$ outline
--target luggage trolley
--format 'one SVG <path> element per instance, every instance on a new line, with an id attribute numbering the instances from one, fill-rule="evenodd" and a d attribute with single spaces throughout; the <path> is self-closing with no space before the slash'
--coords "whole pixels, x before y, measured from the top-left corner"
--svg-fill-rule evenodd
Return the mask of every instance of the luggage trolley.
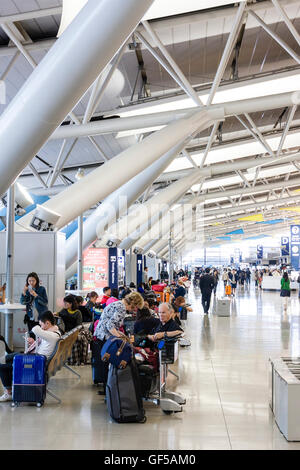
<path id="1" fill-rule="evenodd" d="M 181 395 L 177 393 L 168 391 L 166 389 L 166 383 L 168 372 L 168 368 L 169 364 L 173 364 L 177 361 L 178 357 L 178 340 L 171 339 L 173 340 L 163 340 L 158 344 L 159 354 L 159 368 L 160 372 L 159 379 L 159 404 L 163 412 L 167 414 L 170 414 L 174 412 L 182 412 L 182 405 L 186 404 L 186 399 Z M 174 375 L 179 378 L 173 371 L 169 370 Z"/>

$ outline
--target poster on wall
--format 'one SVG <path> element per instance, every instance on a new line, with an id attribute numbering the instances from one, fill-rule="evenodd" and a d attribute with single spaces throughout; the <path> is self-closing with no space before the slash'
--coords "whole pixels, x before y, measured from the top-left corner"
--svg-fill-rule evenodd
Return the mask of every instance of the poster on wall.
<path id="1" fill-rule="evenodd" d="M 83 256 L 83 290 L 88 291 L 97 289 L 101 289 L 108 285 L 108 249 L 104 248 L 96 248 L 90 247 L 84 251 Z"/>
<path id="2" fill-rule="evenodd" d="M 291 262 L 292 266 L 295 270 L 299 270 L 300 268 L 300 258 L 299 254 L 300 250 L 300 225 L 292 225 L 291 228 Z"/>

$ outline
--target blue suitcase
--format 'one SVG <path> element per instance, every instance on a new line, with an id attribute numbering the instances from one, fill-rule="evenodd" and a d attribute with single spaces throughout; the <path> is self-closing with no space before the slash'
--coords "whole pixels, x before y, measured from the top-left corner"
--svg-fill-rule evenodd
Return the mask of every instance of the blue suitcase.
<path id="1" fill-rule="evenodd" d="M 124 337 L 124 339 L 113 336 L 111 336 L 106 342 L 102 348 L 101 353 L 101 357 L 104 362 L 108 362 L 112 364 L 118 368 L 126 368 L 127 364 L 131 362 L 133 351 L 132 347 L 129 342 L 128 338 Z"/>
<path id="2" fill-rule="evenodd" d="M 35 354 L 24 354 L 22 355 L 15 355 L 13 362 L 13 391 L 12 393 L 13 403 L 16 407 L 19 403 L 24 402 L 35 403 L 38 407 L 42 406 L 46 397 L 46 356 Z"/>

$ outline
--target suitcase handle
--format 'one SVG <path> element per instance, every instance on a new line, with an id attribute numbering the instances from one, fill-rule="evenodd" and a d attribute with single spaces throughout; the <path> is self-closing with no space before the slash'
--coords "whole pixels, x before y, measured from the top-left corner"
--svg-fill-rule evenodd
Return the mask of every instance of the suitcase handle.
<path id="1" fill-rule="evenodd" d="M 122 342 L 122 343 L 118 350 L 116 354 L 116 356 L 120 356 L 120 355 L 123 351 L 124 348 L 127 341 L 125 338 Z"/>

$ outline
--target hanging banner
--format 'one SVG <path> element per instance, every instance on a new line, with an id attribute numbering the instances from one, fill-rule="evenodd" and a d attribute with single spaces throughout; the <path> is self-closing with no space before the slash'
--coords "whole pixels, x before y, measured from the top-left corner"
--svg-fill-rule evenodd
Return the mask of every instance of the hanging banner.
<path id="1" fill-rule="evenodd" d="M 257 258 L 258 260 L 262 260 L 263 258 L 263 246 L 261 245 L 257 245 Z"/>
<path id="2" fill-rule="evenodd" d="M 108 248 L 94 248 L 90 247 L 84 251 L 83 256 L 83 290 L 87 291 L 91 291 L 97 289 L 101 289 L 108 285 Z"/>
<path id="3" fill-rule="evenodd" d="M 281 256 L 289 256 L 290 252 L 289 243 L 289 237 L 281 237 Z"/>
<path id="4" fill-rule="evenodd" d="M 139 254 L 140 255 L 136 255 L 137 261 L 137 286 L 142 283 L 143 267 L 143 255 Z"/>
<path id="5" fill-rule="evenodd" d="M 118 288 L 118 249 L 116 248 L 109 248 L 109 287 L 112 288 Z"/>
<path id="6" fill-rule="evenodd" d="M 296 270 L 300 270 L 300 258 L 299 254 L 300 250 L 300 225 L 292 225 L 291 228 L 291 263 L 292 267 Z"/>

